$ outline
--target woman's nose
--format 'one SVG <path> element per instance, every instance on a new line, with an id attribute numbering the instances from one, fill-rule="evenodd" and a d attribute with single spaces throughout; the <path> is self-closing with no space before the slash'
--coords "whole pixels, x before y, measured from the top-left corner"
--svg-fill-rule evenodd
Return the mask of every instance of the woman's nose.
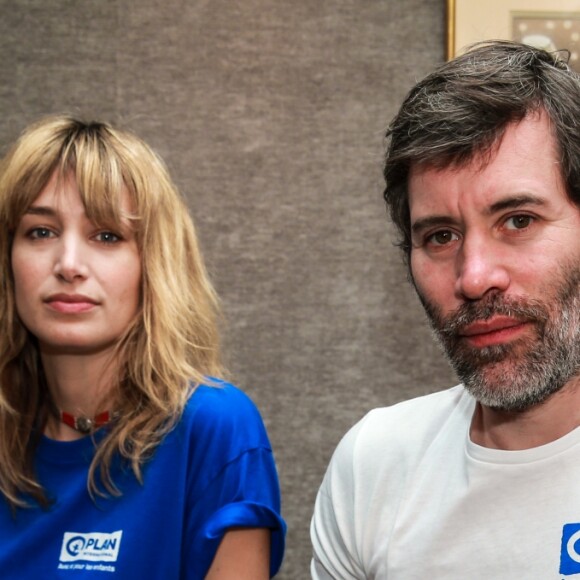
<path id="1" fill-rule="evenodd" d="M 64 281 L 71 282 L 79 278 L 86 278 L 88 271 L 86 260 L 86 250 L 83 243 L 77 236 L 69 235 L 63 235 L 59 241 L 55 248 L 56 253 L 54 267 L 54 274 Z"/>

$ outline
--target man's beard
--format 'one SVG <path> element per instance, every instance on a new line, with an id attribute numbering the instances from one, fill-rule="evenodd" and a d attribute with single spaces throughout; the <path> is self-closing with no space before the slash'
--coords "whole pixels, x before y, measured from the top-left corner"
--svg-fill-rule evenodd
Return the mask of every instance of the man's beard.
<path id="1" fill-rule="evenodd" d="M 448 316 L 443 317 L 439 309 L 420 296 L 436 335 L 458 376 L 470 393 L 483 405 L 509 412 L 520 412 L 540 403 L 564 387 L 580 370 L 580 268 L 572 268 L 566 273 L 561 269 L 560 285 L 551 285 L 539 295 L 547 297 L 546 301 L 518 298 L 510 298 L 498 292 L 493 292 L 479 301 L 464 304 Z M 534 334 L 505 343 L 479 348 L 471 347 L 465 338 L 460 336 L 460 331 L 473 322 L 488 320 L 497 315 L 509 316 L 518 321 L 533 324 Z"/>

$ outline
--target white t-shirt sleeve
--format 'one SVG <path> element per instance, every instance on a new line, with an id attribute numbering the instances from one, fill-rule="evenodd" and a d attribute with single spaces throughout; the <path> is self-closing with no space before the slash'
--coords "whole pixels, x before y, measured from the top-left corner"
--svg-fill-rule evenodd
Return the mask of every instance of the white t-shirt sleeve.
<path id="1" fill-rule="evenodd" d="M 311 538 L 313 546 L 313 558 L 311 564 L 311 575 L 314 580 L 338 579 L 343 580 L 365 578 L 356 543 L 356 532 L 354 490 L 354 453 L 357 437 L 361 423 L 359 423 L 348 432 L 339 444 L 334 453 L 317 496 L 311 526 Z"/>

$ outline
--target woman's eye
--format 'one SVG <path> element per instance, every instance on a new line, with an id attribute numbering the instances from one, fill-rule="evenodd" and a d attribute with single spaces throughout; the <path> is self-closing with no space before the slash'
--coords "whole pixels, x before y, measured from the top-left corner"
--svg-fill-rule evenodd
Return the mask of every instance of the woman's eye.
<path id="1" fill-rule="evenodd" d="M 527 215 L 523 214 L 524 215 L 515 215 L 508 218 L 505 223 L 507 229 L 516 230 L 520 229 L 524 229 L 530 226 L 534 219 L 532 216 Z"/>
<path id="2" fill-rule="evenodd" d="M 434 233 L 428 236 L 426 240 L 426 243 L 437 246 L 442 246 L 447 244 L 458 239 L 458 235 L 448 230 L 443 230 Z"/>
<path id="3" fill-rule="evenodd" d="M 95 236 L 97 241 L 109 244 L 113 244 L 118 242 L 122 239 L 120 236 L 112 232 L 108 231 L 103 231 L 105 232 L 101 232 Z"/>
<path id="4" fill-rule="evenodd" d="M 32 239 L 45 239 L 49 238 L 53 235 L 50 229 L 43 227 L 37 227 L 32 229 L 28 232 L 28 236 Z"/>

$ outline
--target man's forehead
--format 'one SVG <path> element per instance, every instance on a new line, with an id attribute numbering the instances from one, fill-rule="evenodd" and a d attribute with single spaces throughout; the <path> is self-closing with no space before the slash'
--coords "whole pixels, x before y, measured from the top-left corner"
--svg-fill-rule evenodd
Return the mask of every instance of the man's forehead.
<path id="1" fill-rule="evenodd" d="M 413 204 L 416 197 L 421 198 L 422 203 L 435 194 L 439 196 L 449 196 L 451 187 L 466 191 L 492 191 L 501 195 L 523 191 L 529 188 L 549 191 L 554 188 L 561 190 L 564 186 L 560 157 L 550 122 L 544 113 L 526 117 L 522 122 L 510 124 L 503 133 L 502 139 L 486 150 L 464 158 L 459 162 L 453 159 L 445 164 L 428 161 L 411 164 L 408 179 L 409 203 Z"/>
<path id="2" fill-rule="evenodd" d="M 444 173 L 457 171 L 469 166 L 474 172 L 483 171 L 496 158 L 506 135 L 511 136 L 519 131 L 523 125 L 524 129 L 531 126 L 541 134 L 543 150 L 546 155 L 553 154 L 554 162 L 558 163 L 561 155 L 557 155 L 558 145 L 554 132 L 553 124 L 549 116 L 544 109 L 531 110 L 523 119 L 508 122 L 502 127 L 498 127 L 491 135 L 474 136 L 473 141 L 469 142 L 462 148 L 455 144 L 452 150 L 436 153 L 425 159 L 417 159 L 409 163 L 408 182 L 414 175 L 430 171 Z"/>

